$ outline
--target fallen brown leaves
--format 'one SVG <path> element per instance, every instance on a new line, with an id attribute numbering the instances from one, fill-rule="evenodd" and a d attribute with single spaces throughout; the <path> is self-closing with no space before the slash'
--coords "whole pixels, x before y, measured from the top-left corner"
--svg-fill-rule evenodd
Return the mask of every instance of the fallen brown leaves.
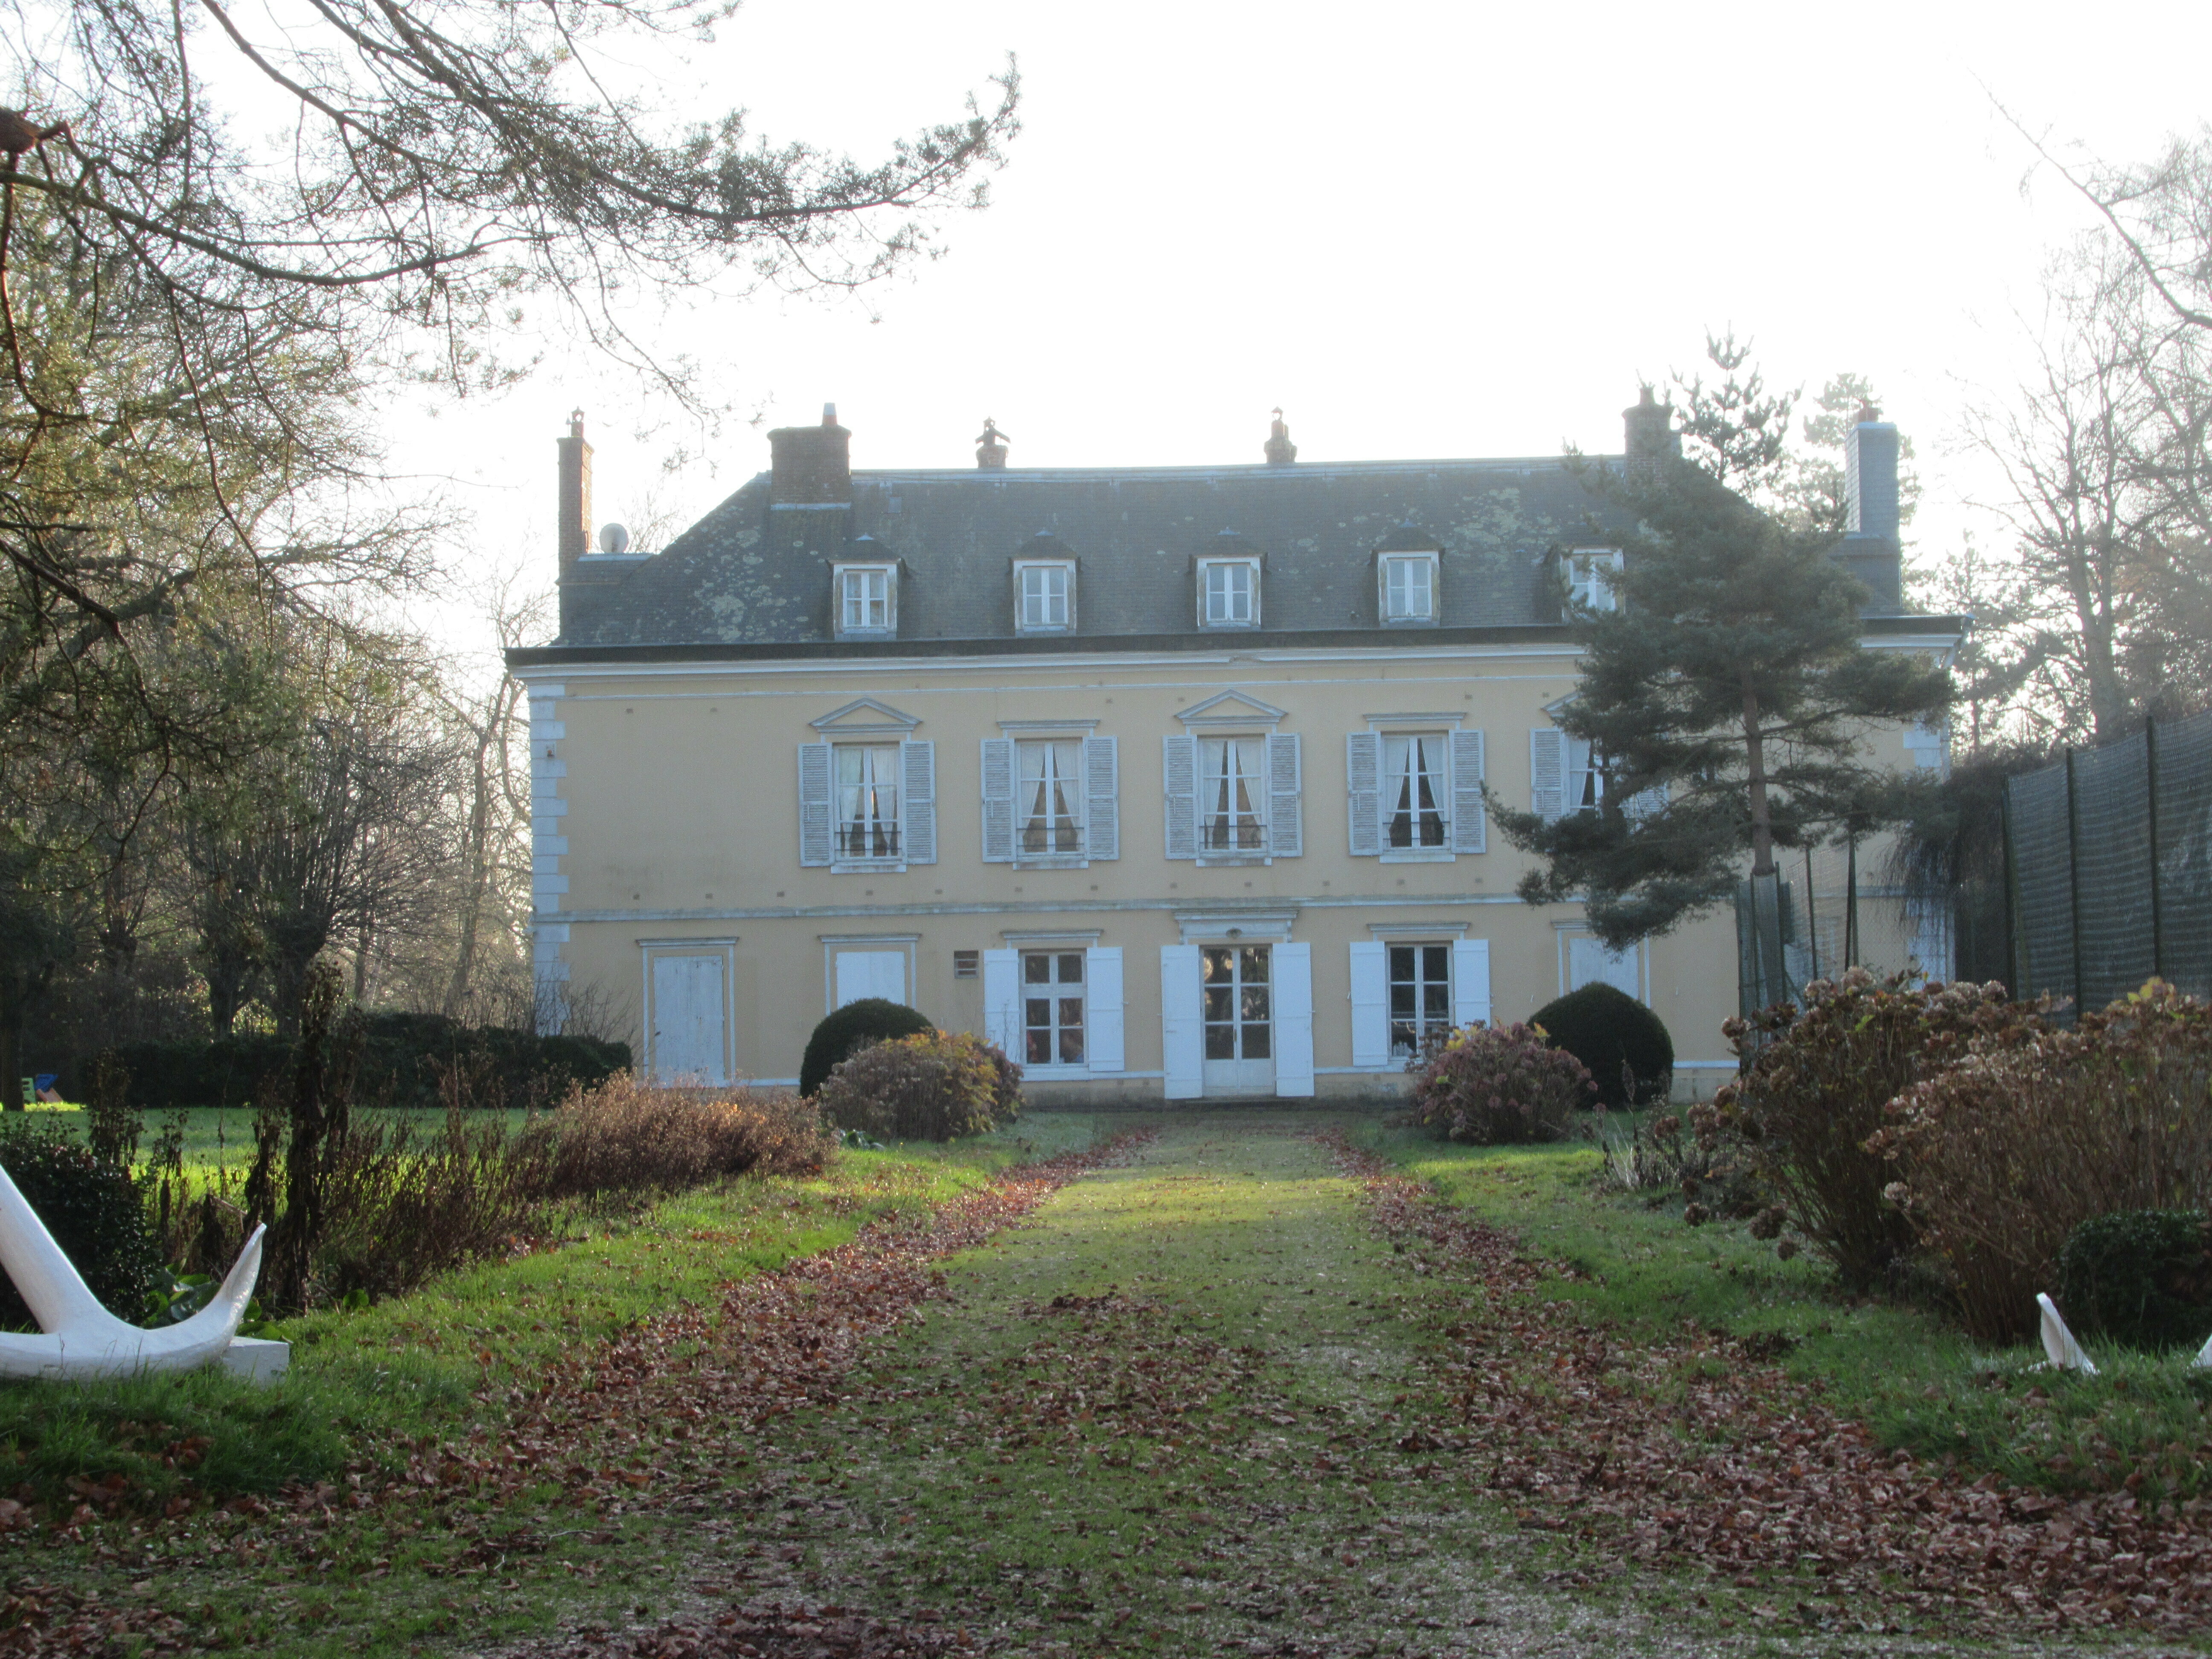
<path id="1" fill-rule="evenodd" d="M 1640 1564 L 1696 1560 L 1749 1588 L 1771 1571 L 1818 1580 L 1825 1605 L 1801 1601 L 1796 1616 L 1813 1623 L 1903 1606 L 1924 1614 L 1961 1610 L 2043 1627 L 2131 1625 L 2177 1633 L 2212 1625 L 2212 1508 L 2200 1499 L 2153 1515 L 2124 1492 L 2070 1501 L 1954 1474 L 1877 1446 L 1863 1426 L 1842 1418 L 1750 1346 L 1724 1334 L 1688 1329 L 1673 1341 L 1629 1340 L 1539 1291 L 1557 1270 L 1525 1258 L 1516 1238 L 1436 1201 L 1423 1187 L 1337 1135 L 1326 1136 L 1341 1166 L 1362 1182 L 1375 1222 L 1431 1273 L 1480 1285 L 1487 1302 L 1481 1318 L 1445 1330 L 1453 1345 L 1441 1379 L 1468 1431 L 1450 1437 L 1462 1461 L 1529 1526 L 1579 1535 Z"/>
<path id="2" fill-rule="evenodd" d="M 898 1625 L 835 1605 L 811 1607 L 771 1603 L 729 1610 L 710 1619 L 671 1619 L 652 1632 L 617 1635 L 599 1632 L 581 1632 L 563 1646 L 535 1650 L 547 1659 L 930 1659 L 935 1656 L 975 1654 L 977 1650 L 966 1631 L 926 1624 Z"/>

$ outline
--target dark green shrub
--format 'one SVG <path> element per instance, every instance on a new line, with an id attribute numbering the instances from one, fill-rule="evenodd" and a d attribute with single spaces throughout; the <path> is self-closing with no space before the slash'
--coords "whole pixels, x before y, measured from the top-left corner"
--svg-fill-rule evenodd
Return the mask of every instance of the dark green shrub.
<path id="1" fill-rule="evenodd" d="M 1596 1087 L 1595 1103 L 1613 1110 L 1665 1099 L 1671 1087 L 1674 1054 L 1671 1038 L 1661 1018 L 1650 1007 L 1607 984 L 1595 981 L 1554 1000 L 1538 1011 L 1529 1023 L 1540 1029 L 1549 1043 L 1575 1056 L 1585 1066 Z"/>
<path id="2" fill-rule="evenodd" d="M 902 1037 L 934 1030 L 931 1021 L 913 1008 L 885 999 L 870 998 L 856 1000 L 832 1012 L 815 1026 L 803 1056 L 799 1076 L 799 1093 L 804 1097 L 813 1097 L 834 1068 L 865 1043 Z"/>
<path id="3" fill-rule="evenodd" d="M 2103 1336 L 2128 1346 L 2154 1351 L 2200 1346 L 2212 1332 L 2212 1215 L 2187 1210 L 2130 1210 L 2093 1218 L 2076 1225 L 2059 1250 L 2057 1293 L 2063 1312 L 2081 1334 Z"/>
<path id="4" fill-rule="evenodd" d="M 629 1045 L 568 1036 L 544 1036 L 501 1027 L 471 1028 L 434 1014 L 379 1013 L 364 1016 L 354 1094 L 360 1104 L 430 1108 L 441 1103 L 441 1079 L 457 1068 L 475 1081 L 470 1095 L 489 1105 L 553 1104 L 575 1085 L 595 1087 L 631 1064 Z M 161 1111 L 180 1106 L 251 1107 L 270 1073 L 289 1074 L 293 1042 L 273 1036 L 237 1034 L 207 1041 L 120 1044 L 112 1054 L 131 1077 L 130 1103 L 143 1111 Z M 76 1098 L 89 1098 L 91 1061 L 65 1070 L 64 1087 Z M 499 1098 L 490 1098 L 483 1085 L 488 1079 L 500 1079 Z"/>
<path id="5" fill-rule="evenodd" d="M 0 1163 L 103 1305 L 118 1318 L 135 1324 L 147 1314 L 152 1292 L 163 1283 L 165 1264 L 137 1183 L 123 1170 L 98 1158 L 88 1147 L 45 1131 L 0 1133 Z M 0 1273 L 0 1327 L 34 1330 L 36 1323 L 11 1282 Z"/>
<path id="6" fill-rule="evenodd" d="M 1019 1116 L 1021 1071 L 997 1046 L 973 1035 L 929 1030 L 869 1044 L 835 1066 L 815 1097 L 824 1121 L 841 1129 L 855 1130 L 884 1141 L 923 1139 L 940 1142 L 1003 1127 Z"/>
<path id="7" fill-rule="evenodd" d="M 1548 1045 L 1533 1027 L 1518 1024 L 1496 1028 L 1472 1025 L 1452 1032 L 1414 1064 L 1413 1121 L 1440 1138 L 1476 1145 L 1510 1145 L 1557 1140 L 1567 1134 L 1574 1112 L 1592 1103 L 1595 1091 L 1589 1073 L 1571 1052 Z"/>
<path id="8" fill-rule="evenodd" d="M 2037 1018 L 2034 1007 L 2009 1002 L 2001 985 L 1919 986 L 1903 972 L 1881 979 L 1855 966 L 1838 981 L 1817 981 L 1805 988 L 1806 1008 L 1780 1004 L 1748 1020 L 1731 1018 L 1722 1026 L 1746 1066 L 1741 1077 L 1719 1090 L 1711 1107 L 1692 1109 L 1691 1120 L 1705 1142 L 1727 1153 L 1783 1203 L 1790 1224 L 1853 1290 L 1865 1291 L 1893 1279 L 1915 1249 L 1915 1230 L 1884 1193 L 1897 1171 L 1865 1143 L 1884 1127 L 1887 1103 L 1963 1057 L 1973 1036 L 1993 1036 Z"/>

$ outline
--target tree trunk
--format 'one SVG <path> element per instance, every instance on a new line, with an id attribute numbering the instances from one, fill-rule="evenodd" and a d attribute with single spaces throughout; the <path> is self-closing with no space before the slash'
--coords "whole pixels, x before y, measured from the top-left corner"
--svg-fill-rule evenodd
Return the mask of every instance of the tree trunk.
<path id="1" fill-rule="evenodd" d="M 20 1112 L 27 1109 L 21 1085 L 22 1058 L 22 1034 L 27 1003 L 19 982 L 14 975 L 0 975 L 0 1089 L 5 1089 L 5 1110 Z"/>
<path id="2" fill-rule="evenodd" d="M 463 1015 L 475 957 L 490 860 L 489 843 L 492 787 L 486 763 L 488 740 L 480 737 L 476 759 L 471 805 L 468 825 L 468 881 L 453 969 L 444 999 L 443 1012 L 447 1018 L 459 1020 Z"/>
<path id="3" fill-rule="evenodd" d="M 1773 877 L 1778 873 L 1774 860 L 1771 809 L 1768 798 L 1758 692 L 1747 682 L 1742 693 L 1743 726 L 1747 744 L 1748 787 L 1753 854 L 1753 878 Z"/>

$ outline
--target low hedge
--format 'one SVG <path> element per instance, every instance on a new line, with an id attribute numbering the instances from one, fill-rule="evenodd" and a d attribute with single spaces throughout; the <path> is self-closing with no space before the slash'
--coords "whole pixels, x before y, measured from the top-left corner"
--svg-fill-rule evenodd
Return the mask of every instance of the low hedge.
<path id="1" fill-rule="evenodd" d="M 799 1094 L 810 1099 L 818 1091 L 835 1067 L 867 1043 L 893 1040 L 935 1030 L 928 1018 L 910 1006 L 881 997 L 856 1000 L 833 1011 L 815 1026 L 804 1052 L 799 1076 Z"/>
<path id="2" fill-rule="evenodd" d="M 362 1105 L 421 1107 L 439 1105 L 438 1081 L 442 1070 L 459 1064 L 471 1073 L 499 1077 L 514 1091 L 535 1085 L 549 1102 L 566 1093 L 571 1083 L 593 1088 L 632 1063 L 629 1045 L 568 1036 L 543 1036 L 498 1027 L 468 1027 L 439 1015 L 384 1012 L 362 1017 L 362 1047 L 353 1097 Z M 143 1042 L 118 1045 L 114 1052 L 131 1077 L 130 1103 L 141 1109 L 252 1105 L 263 1079 L 293 1065 L 292 1041 L 267 1035 L 233 1035 L 204 1042 Z M 72 1097 L 85 1098 L 93 1064 L 88 1056 L 64 1069 L 63 1087 Z"/>
<path id="3" fill-rule="evenodd" d="M 2059 1252 L 2057 1288 L 2064 1316 L 2083 1335 L 2105 1337 L 2127 1346 L 2152 1351 L 2195 1348 L 2212 1334 L 2212 1216 L 2198 1211 L 2132 1210 L 2094 1217 L 2075 1226 Z"/>

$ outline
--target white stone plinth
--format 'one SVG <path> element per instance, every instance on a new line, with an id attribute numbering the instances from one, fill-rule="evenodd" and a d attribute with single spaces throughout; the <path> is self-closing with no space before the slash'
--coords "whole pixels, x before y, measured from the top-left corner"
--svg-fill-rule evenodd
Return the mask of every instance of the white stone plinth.
<path id="1" fill-rule="evenodd" d="M 227 1371 L 259 1386 L 269 1386 L 279 1379 L 289 1367 L 289 1343 L 283 1340 L 234 1337 L 218 1361 Z"/>

